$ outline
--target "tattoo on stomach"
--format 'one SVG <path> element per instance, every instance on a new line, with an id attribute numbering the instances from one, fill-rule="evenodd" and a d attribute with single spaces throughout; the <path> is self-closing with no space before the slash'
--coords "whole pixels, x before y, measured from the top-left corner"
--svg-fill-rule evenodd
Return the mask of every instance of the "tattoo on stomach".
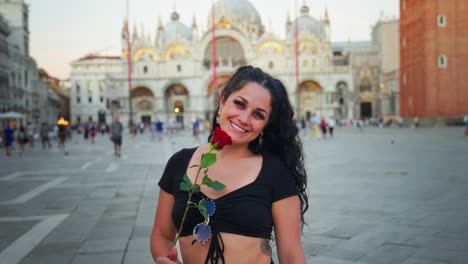
<path id="1" fill-rule="evenodd" d="M 266 255 L 270 257 L 272 256 L 272 250 L 270 244 L 270 240 L 268 239 L 261 239 L 260 243 L 261 251 Z"/>

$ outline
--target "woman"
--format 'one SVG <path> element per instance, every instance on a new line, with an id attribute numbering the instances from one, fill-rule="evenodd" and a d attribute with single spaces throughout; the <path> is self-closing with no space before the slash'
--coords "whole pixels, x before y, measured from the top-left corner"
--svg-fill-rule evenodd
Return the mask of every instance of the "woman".
<path id="1" fill-rule="evenodd" d="M 308 207 L 308 199 L 306 189 L 307 176 L 304 168 L 302 147 L 298 135 L 298 129 L 293 119 L 293 111 L 286 90 L 281 82 L 264 73 L 261 69 L 247 66 L 239 68 L 227 83 L 221 93 L 216 116 L 213 120 L 213 131 L 215 126 L 219 126 L 231 136 L 232 143 L 217 154 L 217 161 L 209 170 L 210 177 L 225 184 L 226 188 L 221 191 L 215 191 L 202 186 L 197 202 L 203 198 L 214 200 L 217 209 L 210 218 L 211 236 L 204 246 L 202 243 L 194 243 L 193 228 L 204 219 L 197 210 L 189 211 L 179 240 L 182 258 L 185 264 L 214 263 L 272 263 L 271 236 L 274 227 L 279 263 L 306 263 L 301 243 L 301 222 L 304 223 L 304 214 Z M 183 149 L 172 156 L 169 160 L 159 184 L 161 188 L 151 239 L 151 251 L 156 263 L 179 263 L 173 241 L 181 221 L 183 211 L 187 203 L 187 195 L 178 188 L 185 172 L 193 183 L 196 176 L 196 169 L 189 169 L 192 165 L 200 163 L 201 154 L 206 153 L 210 145 L 206 144 L 194 149 Z"/>
<path id="2" fill-rule="evenodd" d="M 22 156 L 22 155 L 25 151 L 25 146 L 29 141 L 28 136 L 27 138 L 27 133 L 24 127 L 21 125 L 18 132 L 17 137 L 17 141 L 20 148 L 20 152 L 19 155 Z"/>

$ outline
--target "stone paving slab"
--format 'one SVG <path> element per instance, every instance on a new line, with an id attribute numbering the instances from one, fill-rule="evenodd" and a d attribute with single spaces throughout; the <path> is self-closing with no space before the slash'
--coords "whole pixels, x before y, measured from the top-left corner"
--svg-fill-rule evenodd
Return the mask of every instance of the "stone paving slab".
<path id="1" fill-rule="evenodd" d="M 303 245 L 308 263 L 321 264 L 422 264 L 468 264 L 468 209 L 466 202 L 468 195 L 468 139 L 463 137 L 460 128 L 387 129 L 367 128 L 361 132 L 353 128 L 337 128 L 335 138 L 317 141 L 305 137 L 304 146 L 309 182 L 310 209 L 305 216 L 309 226 L 304 227 Z M 159 189 L 157 183 L 168 158 L 177 150 L 198 145 L 187 132 L 156 142 L 149 141 L 148 137 L 124 138 L 122 158 L 114 157 L 111 143 L 106 136 L 97 136 L 96 145 L 77 137 L 67 144 L 68 156 L 54 146 L 52 150 L 30 149 L 21 157 L 16 154 L 9 159 L 0 151 L 0 248 L 0 264 L 57 263 L 152 263 L 149 241 Z M 59 215 L 65 216 L 55 226 L 42 222 Z M 25 235 L 32 243 L 21 245 Z M 278 262 L 274 248 L 274 259 Z M 12 254 L 15 250 L 22 254 Z"/>

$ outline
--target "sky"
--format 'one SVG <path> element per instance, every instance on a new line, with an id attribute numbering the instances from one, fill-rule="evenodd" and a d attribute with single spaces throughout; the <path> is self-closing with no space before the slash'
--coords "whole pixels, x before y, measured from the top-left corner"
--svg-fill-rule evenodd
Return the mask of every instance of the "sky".
<path id="1" fill-rule="evenodd" d="M 97 53 L 101 55 L 121 55 L 121 31 L 124 19 L 127 14 L 127 0 L 25 0 L 29 7 L 30 43 L 30 55 L 36 60 L 38 67 L 43 68 L 52 76 L 62 79 L 69 78 L 71 62 L 91 53 Z M 399 18 L 399 0 L 297 0 L 298 8 L 305 2 L 309 7 L 311 16 L 317 19 L 322 18 L 327 7 L 331 25 L 331 34 L 332 42 L 339 41 L 345 41 L 370 40 L 371 27 L 382 17 L 387 18 Z M 207 29 L 208 15 L 212 0 L 128 0 L 128 13 L 131 31 L 137 25 L 139 32 L 143 24 L 144 31 L 154 38 L 159 16 L 163 24 L 170 22 L 170 14 L 175 10 L 180 14 L 180 21 L 190 27 L 194 14 L 199 28 Z M 292 19 L 295 15 L 295 0 L 249 0 L 260 14 L 263 23 L 267 31 L 271 30 L 281 37 L 285 36 L 285 24 L 288 11 Z"/>

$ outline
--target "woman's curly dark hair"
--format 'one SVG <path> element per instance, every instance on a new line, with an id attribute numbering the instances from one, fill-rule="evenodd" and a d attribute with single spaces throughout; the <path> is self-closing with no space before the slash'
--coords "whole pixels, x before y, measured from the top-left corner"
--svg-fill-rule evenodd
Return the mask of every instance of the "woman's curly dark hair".
<path id="1" fill-rule="evenodd" d="M 308 208 L 307 175 L 304 166 L 304 156 L 298 128 L 293 118 L 294 114 L 286 89 L 282 83 L 260 69 L 250 66 L 243 66 L 238 69 L 228 81 L 220 86 L 218 95 L 222 100 L 226 100 L 231 94 L 241 89 L 248 83 L 256 83 L 268 90 L 271 96 L 271 113 L 268 121 L 263 131 L 263 144 L 259 144 L 259 137 L 253 141 L 249 143 L 249 150 L 255 154 L 268 153 L 273 155 L 283 162 L 294 179 L 299 194 L 301 207 L 301 221 L 303 226 L 305 223 L 304 214 Z M 213 118 L 211 135 L 216 125 L 216 115 L 219 109 L 219 104 Z"/>

